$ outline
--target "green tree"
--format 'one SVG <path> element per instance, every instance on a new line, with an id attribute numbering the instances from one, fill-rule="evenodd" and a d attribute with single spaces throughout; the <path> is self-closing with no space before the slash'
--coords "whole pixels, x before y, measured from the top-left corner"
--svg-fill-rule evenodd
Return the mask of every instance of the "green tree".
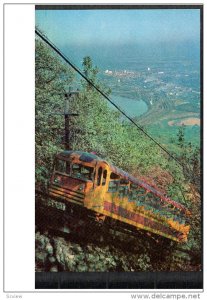
<path id="1" fill-rule="evenodd" d="M 183 174 L 185 179 L 186 185 L 186 193 L 188 201 L 187 205 L 191 213 L 189 220 L 191 226 L 191 230 L 189 236 L 188 246 L 191 251 L 191 258 L 196 268 L 196 265 L 198 270 L 201 264 L 202 242 L 201 216 L 202 213 L 201 208 L 201 197 L 200 190 L 201 174 L 200 161 L 201 153 L 199 148 L 191 144 L 186 142 L 185 135 L 183 128 L 178 131 L 177 139 L 178 138 L 179 151 L 177 152 L 180 154 L 179 158 L 183 166 Z"/>
<path id="2" fill-rule="evenodd" d="M 41 41 L 37 38 L 35 42 L 35 134 L 36 156 L 35 154 L 36 162 L 36 181 L 37 185 L 44 185 L 49 177 L 52 165 L 54 154 L 61 149 L 61 131 L 64 127 L 64 123 L 63 116 L 54 113 L 63 112 L 65 87 L 71 85 L 74 76 L 70 69 L 64 65 L 64 63 Z"/>

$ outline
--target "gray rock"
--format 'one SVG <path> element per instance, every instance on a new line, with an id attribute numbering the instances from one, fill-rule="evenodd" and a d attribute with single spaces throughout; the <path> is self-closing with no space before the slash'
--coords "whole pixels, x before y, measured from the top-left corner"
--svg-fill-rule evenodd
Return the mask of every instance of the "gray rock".
<path id="1" fill-rule="evenodd" d="M 50 272 L 58 272 L 58 267 L 56 266 L 54 266 L 50 268 Z"/>
<path id="2" fill-rule="evenodd" d="M 93 247 L 90 245 L 88 245 L 87 248 L 89 251 L 93 251 Z"/>
<path id="3" fill-rule="evenodd" d="M 45 249 L 46 247 L 46 252 L 47 250 L 48 254 L 52 255 L 53 253 L 53 248 L 51 244 L 49 243 L 47 243 Z"/>
<path id="4" fill-rule="evenodd" d="M 43 252 L 36 252 L 36 256 L 35 257 L 37 262 L 44 264 L 46 260 L 47 256 L 47 253 Z"/>
<path id="5" fill-rule="evenodd" d="M 77 252 L 81 252 L 82 250 L 83 249 L 79 246 L 76 246 L 76 250 Z"/>
<path id="6" fill-rule="evenodd" d="M 49 256 L 48 259 L 51 264 L 55 262 L 56 262 L 56 258 L 53 256 Z"/>

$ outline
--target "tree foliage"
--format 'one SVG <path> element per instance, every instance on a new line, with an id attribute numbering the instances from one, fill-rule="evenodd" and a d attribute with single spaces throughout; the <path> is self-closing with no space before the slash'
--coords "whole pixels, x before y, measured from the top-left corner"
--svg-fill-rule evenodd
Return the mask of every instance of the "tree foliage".
<path id="1" fill-rule="evenodd" d="M 187 143 L 185 139 L 185 128 L 183 125 L 179 130 L 177 135 L 178 139 L 178 143 L 180 150 L 179 154 L 179 158 L 183 166 L 184 166 L 183 171 L 184 177 L 187 183 L 187 187 L 186 192 L 188 200 L 187 205 L 191 213 L 191 218 L 190 216 L 189 221 L 191 228 L 188 240 L 188 246 L 192 252 L 192 260 L 195 265 L 200 266 L 201 264 L 202 242 L 202 230 L 201 217 L 202 213 L 201 196 L 200 190 L 201 176 L 201 168 L 200 163 L 201 153 L 199 148 L 194 146 L 190 143 Z"/>
<path id="2" fill-rule="evenodd" d="M 35 57 L 35 131 L 36 153 L 36 183 L 42 185 L 46 183 L 50 173 L 54 156 L 62 147 L 61 142 L 61 131 L 64 127 L 63 117 L 57 113 L 63 112 L 64 98 L 64 89 L 71 84 L 73 79 L 73 74 L 71 70 L 63 64 L 63 62 L 55 56 L 49 48 L 38 39 L 36 39 L 35 48 L 36 46 Z"/>

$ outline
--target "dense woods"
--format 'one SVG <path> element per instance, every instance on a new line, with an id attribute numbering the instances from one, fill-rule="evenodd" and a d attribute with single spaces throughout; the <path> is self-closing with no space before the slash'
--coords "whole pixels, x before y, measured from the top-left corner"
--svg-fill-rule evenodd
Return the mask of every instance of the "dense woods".
<path id="1" fill-rule="evenodd" d="M 69 110 L 74 113 L 78 113 L 78 116 L 71 117 L 70 124 L 70 144 L 72 149 L 93 152 L 136 177 L 143 179 L 156 188 L 189 208 L 191 212 L 190 222 L 191 230 L 188 243 L 183 247 L 191 252 L 190 261 L 184 265 L 174 269 L 200 270 L 201 266 L 202 240 L 201 234 L 200 167 L 200 149 L 193 146 L 185 141 L 185 127 L 180 127 L 177 136 L 177 140 L 173 147 L 174 154 L 184 167 L 183 168 L 170 158 L 140 131 L 121 116 L 119 112 L 111 109 L 106 100 L 85 81 L 76 76 L 73 70 L 59 58 L 43 43 L 36 38 L 36 56 L 35 60 L 36 82 L 36 103 L 35 107 L 36 129 L 36 186 L 46 189 L 53 165 L 54 155 L 64 148 L 64 119 L 65 95 L 69 88 L 78 88 L 79 93 L 70 99 Z M 98 80 L 98 68 L 93 66 L 91 57 L 84 57 L 83 61 L 82 70 L 86 76 L 109 96 L 111 91 Z M 145 270 L 149 263 L 147 259 L 147 263 L 139 262 L 144 267 L 140 270 Z M 157 269 L 162 269 L 161 265 L 157 265 Z"/>

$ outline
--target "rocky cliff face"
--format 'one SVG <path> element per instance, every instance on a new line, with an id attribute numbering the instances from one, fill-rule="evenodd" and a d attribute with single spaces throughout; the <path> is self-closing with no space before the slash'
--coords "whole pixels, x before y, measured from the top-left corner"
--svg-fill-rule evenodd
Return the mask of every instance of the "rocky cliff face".
<path id="1" fill-rule="evenodd" d="M 108 245 L 103 242 L 102 245 L 89 242 L 84 245 L 79 245 L 81 243 L 73 242 L 63 237 L 54 236 L 52 237 L 46 230 L 43 234 L 37 231 L 35 236 L 36 246 L 36 272 L 58 272 L 62 271 L 81 272 L 96 272 L 119 271 L 145 271 L 153 269 L 150 261 L 150 257 L 145 253 L 140 253 L 139 247 L 134 248 L 134 253 L 130 250 L 126 251 L 117 245 Z"/>

